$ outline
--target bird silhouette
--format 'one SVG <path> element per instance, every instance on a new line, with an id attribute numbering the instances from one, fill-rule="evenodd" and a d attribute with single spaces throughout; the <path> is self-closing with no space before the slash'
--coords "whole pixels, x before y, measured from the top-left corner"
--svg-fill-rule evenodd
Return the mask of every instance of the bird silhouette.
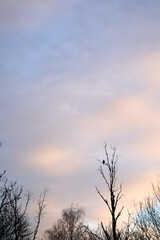
<path id="1" fill-rule="evenodd" d="M 103 160 L 102 163 L 105 164 L 105 160 Z"/>

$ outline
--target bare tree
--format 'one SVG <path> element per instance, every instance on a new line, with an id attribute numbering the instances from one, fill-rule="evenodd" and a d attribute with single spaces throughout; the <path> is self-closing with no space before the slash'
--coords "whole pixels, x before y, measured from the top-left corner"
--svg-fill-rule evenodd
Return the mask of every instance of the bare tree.
<path id="1" fill-rule="evenodd" d="M 8 179 L 5 176 L 5 171 L 4 173 L 0 175 L 0 239 L 6 239 L 10 240 L 12 239 L 16 240 L 23 239 L 28 239 L 31 235 L 31 230 L 26 211 L 30 200 L 30 194 L 29 192 L 26 196 L 26 201 L 24 209 L 22 209 L 22 201 L 21 203 L 22 194 L 23 190 L 21 186 L 18 186 L 17 182 L 12 182 L 8 183 Z"/>
<path id="2" fill-rule="evenodd" d="M 96 189 L 99 195 L 105 203 L 111 215 L 111 230 L 112 234 L 108 231 L 106 227 L 105 228 L 103 224 L 101 221 L 101 226 L 105 235 L 105 239 L 109 240 L 110 239 L 116 240 L 120 239 L 120 233 L 117 229 L 117 222 L 120 216 L 123 209 L 123 207 L 117 212 L 118 203 L 122 197 L 122 183 L 118 188 L 116 183 L 117 177 L 117 169 L 118 171 L 117 164 L 118 157 L 116 154 L 116 149 L 115 147 L 111 147 L 112 151 L 112 155 L 110 158 L 107 148 L 107 144 L 105 144 L 104 147 L 106 159 L 101 160 L 97 160 L 103 165 L 101 165 L 99 169 L 98 169 L 101 175 L 104 180 L 108 190 L 109 190 L 109 196 L 107 196 L 107 198 L 102 194 L 96 186 Z"/>
<path id="3" fill-rule="evenodd" d="M 137 209 L 135 220 L 136 228 L 136 236 L 137 234 L 139 238 L 142 238 L 146 240 L 152 239 L 156 240 L 160 239 L 160 218 L 158 210 L 156 205 L 155 204 L 154 199 L 151 198 L 153 197 L 146 197 L 144 200 L 144 201 L 139 202 L 139 206 L 138 204 Z"/>
<path id="4" fill-rule="evenodd" d="M 38 204 L 38 208 L 36 220 L 36 226 L 34 227 L 30 224 L 27 212 L 28 206 L 31 198 L 31 194 L 29 191 L 25 196 L 25 201 L 24 199 L 22 195 L 23 195 L 23 189 L 21 185 L 20 187 L 16 181 L 12 182 L 8 182 L 8 180 L 6 176 L 5 175 L 5 170 L 0 176 L 0 239 L 3 240 L 31 240 L 31 239 L 35 240 L 38 230 L 41 218 L 42 218 L 44 212 L 45 204 L 44 206 L 45 195 L 45 191 L 40 199 L 39 198 Z"/>
<path id="5" fill-rule="evenodd" d="M 144 200 L 139 202 L 140 203 L 136 205 L 135 223 L 136 229 L 135 233 L 136 235 L 136 239 L 140 239 L 149 240 L 149 239 L 158 240 L 160 239 L 160 186 L 160 177 L 158 174 L 156 184 L 152 184 L 153 191 L 152 194 L 144 198 Z"/>
<path id="6" fill-rule="evenodd" d="M 46 188 L 41 194 L 38 200 L 37 201 L 38 207 L 36 219 L 36 223 L 35 230 L 33 232 L 33 238 L 31 239 L 35 240 L 37 235 L 41 220 L 45 213 L 44 210 L 46 206 L 45 203 L 46 194 L 48 190 Z"/>
<path id="7" fill-rule="evenodd" d="M 45 238 L 48 240 L 75 240 L 80 239 L 78 240 L 86 239 L 85 237 L 84 239 L 85 233 L 85 231 L 83 221 L 84 211 L 82 208 L 76 207 L 71 206 L 71 207 L 62 211 L 62 217 L 54 224 L 52 228 L 45 231 Z"/>

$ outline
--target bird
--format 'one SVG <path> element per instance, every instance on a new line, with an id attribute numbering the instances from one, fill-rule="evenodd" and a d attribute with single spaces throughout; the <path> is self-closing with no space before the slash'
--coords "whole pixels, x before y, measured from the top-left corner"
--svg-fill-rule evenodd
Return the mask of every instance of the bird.
<path id="1" fill-rule="evenodd" d="M 103 160 L 102 163 L 105 164 L 105 160 Z"/>

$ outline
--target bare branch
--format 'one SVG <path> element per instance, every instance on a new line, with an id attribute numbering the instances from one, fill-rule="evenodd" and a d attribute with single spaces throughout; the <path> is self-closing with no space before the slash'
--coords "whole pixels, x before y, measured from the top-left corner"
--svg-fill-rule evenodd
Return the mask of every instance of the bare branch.
<path id="1" fill-rule="evenodd" d="M 116 222 L 117 220 L 120 216 L 124 208 L 124 205 L 119 212 L 116 218 Z"/>
<path id="2" fill-rule="evenodd" d="M 103 238 L 102 238 L 95 233 L 91 231 L 89 227 L 88 226 L 84 226 L 85 228 L 88 232 L 89 233 L 94 236 L 100 240 L 103 240 Z"/>
<path id="3" fill-rule="evenodd" d="M 101 226 L 106 237 L 106 240 L 110 240 L 110 236 L 106 229 L 104 227 L 103 223 L 101 221 Z"/>
<path id="4" fill-rule="evenodd" d="M 105 203 L 106 203 L 109 210 L 111 213 L 112 210 L 109 204 L 107 199 L 105 199 L 96 186 L 96 189 L 98 193 Z"/>
<path id="5" fill-rule="evenodd" d="M 33 235 L 33 240 L 35 240 L 37 235 L 40 223 L 41 220 L 45 213 L 44 212 L 45 206 L 46 208 L 45 202 L 46 194 L 48 190 L 47 189 L 42 192 L 44 193 L 42 193 L 37 201 L 38 205 L 37 218 L 36 216 L 37 220 L 35 221 L 37 221 L 35 229 Z"/>
<path id="6" fill-rule="evenodd" d="M 104 159 L 103 161 L 97 160 L 105 167 L 100 166 L 100 167 L 98 170 L 100 173 L 106 184 L 109 191 L 109 200 L 104 197 L 100 192 L 96 186 L 96 189 L 99 195 L 103 200 L 106 204 L 108 208 L 111 215 L 112 221 L 112 230 L 113 240 L 117 240 L 119 238 L 119 234 L 116 228 L 118 218 L 119 218 L 121 214 L 124 207 L 121 208 L 116 217 L 116 212 L 117 206 L 123 195 L 122 194 L 122 185 L 121 183 L 119 187 L 116 187 L 116 177 L 118 168 L 117 167 L 117 163 L 118 157 L 116 154 L 116 148 L 111 146 L 112 152 L 112 154 L 111 159 L 108 153 L 107 144 L 105 143 L 104 147 L 106 158 L 106 162 Z M 102 229 L 106 237 L 107 237 L 107 235 L 103 226 L 103 224 L 101 224 Z M 104 169 L 106 166 L 107 174 L 105 174 Z"/>

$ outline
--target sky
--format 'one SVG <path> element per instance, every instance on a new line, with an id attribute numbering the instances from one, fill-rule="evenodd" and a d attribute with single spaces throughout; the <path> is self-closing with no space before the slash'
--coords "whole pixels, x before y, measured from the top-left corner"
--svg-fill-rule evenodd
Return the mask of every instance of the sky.
<path id="1" fill-rule="evenodd" d="M 147 192 L 151 190 L 151 184 L 160 168 L 160 35 L 160 2 L 156 0 L 54 0 L 4 0 L 0 0 L 0 128 L 0 139 L 2 145 L 0 149 L 1 171 L 7 170 L 7 176 L 11 179 L 16 179 L 27 189 L 31 190 L 36 198 L 45 187 L 49 189 L 46 201 L 46 214 L 41 231 L 51 226 L 60 215 L 62 209 L 70 207 L 72 202 L 86 208 L 86 220 L 94 224 L 101 221 L 107 221 L 107 209 L 95 190 L 96 185 L 102 192 L 106 193 L 105 185 L 98 171 L 99 165 L 98 159 L 104 159 L 104 143 L 108 143 L 108 150 L 111 154 L 110 145 L 116 146 L 118 158 L 118 173 L 117 180 L 123 183 L 123 196 L 122 203 L 126 208 L 132 208 L 133 201 L 138 201 Z"/>

